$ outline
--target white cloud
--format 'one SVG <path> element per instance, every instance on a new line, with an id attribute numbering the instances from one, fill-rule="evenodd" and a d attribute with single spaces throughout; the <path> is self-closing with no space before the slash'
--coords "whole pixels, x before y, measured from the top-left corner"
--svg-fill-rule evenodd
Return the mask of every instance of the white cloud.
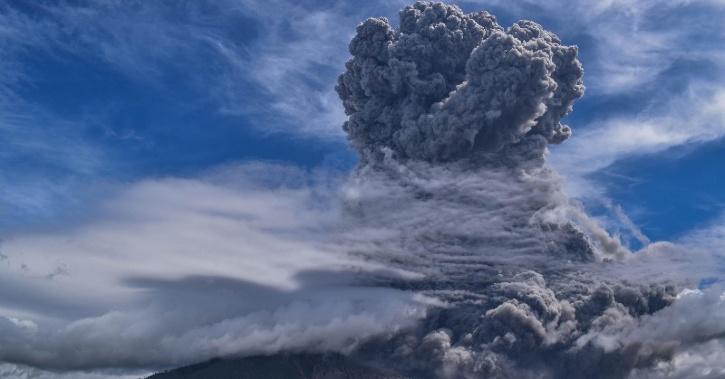
<path id="1" fill-rule="evenodd" d="M 84 372 L 80 371 L 68 372 L 62 372 L 42 370 L 24 366 L 4 363 L 0 363 L 0 379 L 137 379 L 149 376 L 151 372 L 141 370 L 137 371 L 133 370 L 125 370 L 121 371 L 113 370 L 96 370 L 92 372 Z"/>
<path id="2" fill-rule="evenodd" d="M 725 273 L 725 211 L 712 221 L 704 225 L 701 225 L 696 229 L 685 235 L 678 240 L 683 245 L 697 250 L 710 252 L 720 258 L 716 264 L 716 268 L 720 274 Z"/>
<path id="3" fill-rule="evenodd" d="M 686 290 L 680 293 L 673 304 L 651 315 L 596 332 L 598 335 L 586 334 L 580 340 L 588 340 L 605 349 L 614 347 L 619 348 L 627 346 L 645 346 L 629 359 L 646 363 L 653 356 L 660 354 L 671 358 L 654 361 L 651 366 L 646 364 L 632 372 L 628 378 L 720 378 L 725 374 L 725 367 L 721 361 L 725 352 L 722 336 L 725 331 L 725 294 L 720 287 L 706 290 Z"/>
<path id="4" fill-rule="evenodd" d="M 680 58 L 703 58 L 723 63 L 721 44 L 725 37 L 725 33 L 714 25 L 725 10 L 721 1 L 653 0 L 638 1 L 630 0 L 606 0 L 552 1 L 542 2 L 526 0 L 515 1 L 475 0 L 477 4 L 489 4 L 503 7 L 522 17 L 537 17 L 552 19 L 556 25 L 545 25 L 554 30 L 563 38 L 587 36 L 594 42 L 586 47 L 596 54 L 596 59 L 586 63 L 587 76 L 586 81 L 589 95 L 625 93 L 653 80 Z M 683 17 L 689 11 L 693 17 Z M 700 22 L 693 23 L 694 18 Z"/>
<path id="5" fill-rule="evenodd" d="M 87 6 L 71 5 L 65 3 L 36 5 L 33 18 L 11 7 L 0 9 L 0 39 L 6 47 L 0 55 L 0 98 L 15 98 L 16 86 L 32 84 L 33 78 L 24 71 L 23 52 L 39 50 L 51 55 L 70 54 L 95 63 L 101 63 L 149 86 L 162 86 L 169 68 L 189 74 L 178 78 L 197 90 L 201 102 L 210 101 L 220 112 L 251 115 L 258 131 L 289 134 L 326 139 L 342 139 L 343 112 L 334 89 L 336 75 L 342 69 L 347 56 L 347 44 L 361 15 L 346 14 L 341 3 L 330 8 L 310 8 L 291 1 L 224 0 L 209 7 L 194 4 L 186 7 L 165 6 L 157 3 L 144 3 L 133 6 L 119 3 L 93 2 Z"/>
<path id="6" fill-rule="evenodd" d="M 253 11 L 257 19 L 264 20 L 259 41 L 255 43 L 255 51 L 248 57 L 242 56 L 238 50 L 230 49 L 221 40 L 217 46 L 230 63 L 263 89 L 272 98 L 270 106 L 278 116 L 282 116 L 282 123 L 294 129 L 288 131 L 321 138 L 343 138 L 342 126 L 345 116 L 334 88 L 336 76 L 343 68 L 348 55 L 347 44 L 353 33 L 355 24 L 359 21 L 359 16 L 343 14 L 340 3 L 323 10 L 308 10 L 297 4 L 286 1 L 259 2 L 246 0 L 243 6 Z M 249 112 L 256 105 L 245 104 L 242 100 L 227 104 L 225 110 L 229 112 Z"/>
<path id="7" fill-rule="evenodd" d="M 725 91 L 725 87 L 708 88 L 707 86 L 698 85 L 691 87 L 684 93 L 654 110 L 644 110 L 640 114 L 629 117 L 615 117 L 596 122 L 580 132 L 561 146 L 556 147 L 551 159 L 553 166 L 566 177 L 569 193 L 575 196 L 593 196 L 602 195 L 602 190 L 595 187 L 586 179 L 586 175 L 605 168 L 617 160 L 635 155 L 655 153 L 681 144 L 712 141 L 725 136 Z"/>
<path id="8" fill-rule="evenodd" d="M 218 170 L 204 177 L 193 179 L 168 178 L 144 181 L 116 190 L 89 221 L 56 232 L 19 234 L 3 243 L 4 258 L 0 264 L 3 298 L 0 315 L 0 360 L 42 367 L 84 368 L 104 366 L 157 366 L 181 364 L 222 355 L 266 353 L 317 346 L 318 351 L 346 351 L 367 338 L 387 334 L 408 326 L 425 315 L 428 299 L 395 289 L 355 287 L 357 271 L 392 271 L 381 266 L 355 259 L 331 247 L 325 231 L 331 229 L 337 211 L 334 181 L 318 176 L 319 182 L 310 185 L 308 175 L 293 168 L 262 164 L 250 164 Z"/>

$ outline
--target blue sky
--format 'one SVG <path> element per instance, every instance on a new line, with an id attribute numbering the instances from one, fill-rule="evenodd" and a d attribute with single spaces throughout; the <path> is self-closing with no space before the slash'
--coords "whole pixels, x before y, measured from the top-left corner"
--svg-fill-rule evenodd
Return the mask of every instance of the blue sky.
<path id="1" fill-rule="evenodd" d="M 18 2 L 3 8 L 8 30 L 2 36 L 10 46 L 4 59 L 2 113 L 2 139 L 6 142 L 1 150 L 3 227 L 9 229 L 31 224 L 65 222 L 70 214 L 82 212 L 94 195 L 94 188 L 112 182 L 127 182 L 150 176 L 187 175 L 230 161 L 263 160 L 285 161 L 308 167 L 330 164 L 349 167 L 354 161 L 341 138 L 318 138 L 311 133 L 298 133 L 294 130 L 301 122 L 269 110 L 282 94 L 269 92 L 243 67 L 261 36 L 253 16 L 240 9 L 227 13 L 225 7 L 198 5 L 181 6 L 170 2 L 151 5 L 132 4 L 102 7 L 65 3 Z M 316 86 L 332 77 L 328 67 L 319 67 L 322 79 L 302 77 L 295 78 L 297 86 Z M 193 36 L 196 27 L 205 35 Z"/>
<path id="2" fill-rule="evenodd" d="M 265 281 L 282 288 L 290 286 L 296 272 L 332 258 L 317 252 L 312 225 L 327 225 L 341 178 L 356 166 L 356 154 L 348 147 L 341 126 L 345 118 L 333 86 L 349 55 L 346 48 L 358 22 L 370 16 L 386 16 L 395 22 L 397 12 L 407 1 L 220 0 L 208 1 L 48 1 L 14 0 L 0 3 L 0 195 L 0 315 L 24 328 L 38 328 L 23 318 L 53 327 L 127 306 L 131 310 L 117 325 L 155 315 L 152 305 L 146 308 L 127 278 L 158 275 L 160 280 L 186 275 L 237 275 L 233 268 L 243 267 L 245 279 Z M 505 27 L 520 19 L 532 19 L 559 35 L 564 44 L 578 44 L 587 90 L 566 120 L 574 135 L 562 145 L 551 147 L 550 164 L 562 176 L 566 192 L 635 250 L 657 241 L 671 241 L 717 251 L 725 250 L 725 74 L 725 2 L 718 0 L 622 0 L 536 1 L 479 0 L 456 2 L 466 11 L 489 9 Z M 396 306 L 408 300 L 393 296 Z"/>
<path id="3" fill-rule="evenodd" d="M 1 231 L 6 234 L 18 229 L 51 228 L 92 211 L 94 200 L 114 186 L 150 177 L 195 175 L 211 167 L 239 161 L 281 161 L 308 168 L 327 166 L 348 169 L 356 162 L 339 127 L 344 117 L 332 88 L 346 58 L 346 43 L 357 20 L 374 15 L 394 16 L 402 2 L 371 3 L 365 6 L 340 2 L 274 2 L 264 5 L 250 1 L 176 2 L 60 2 L 13 1 L 2 6 L 3 42 L 0 111 L 0 136 L 4 142 L 0 152 Z M 575 5 L 495 2 L 483 3 L 505 25 L 521 18 L 532 18 L 558 33 L 565 42 L 578 45 L 586 73 L 587 93 L 568 120 L 577 135 L 601 129 L 635 130 L 646 124 L 652 129 L 621 146 L 565 158 L 598 160 L 584 171 L 567 168 L 575 162 L 555 162 L 563 176 L 575 176 L 597 190 L 579 194 L 593 210 L 600 209 L 597 198 L 604 197 L 618 205 L 650 239 L 673 239 L 718 217 L 725 201 L 725 181 L 718 174 L 723 153 L 722 132 L 723 36 L 712 11 L 723 11 L 718 2 L 620 2 Z M 699 109 L 713 103 L 709 117 L 698 119 Z M 481 8 L 481 2 L 462 2 L 463 9 Z"/>

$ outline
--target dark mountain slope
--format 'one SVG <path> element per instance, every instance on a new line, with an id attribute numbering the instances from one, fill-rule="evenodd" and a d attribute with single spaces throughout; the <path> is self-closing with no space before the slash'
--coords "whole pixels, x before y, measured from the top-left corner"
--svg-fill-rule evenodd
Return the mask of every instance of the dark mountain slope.
<path id="1" fill-rule="evenodd" d="M 236 359 L 217 359 L 152 375 L 146 379 L 407 379 L 406 377 L 361 365 L 353 362 L 344 356 L 337 354 L 299 354 L 291 355 L 260 356 Z"/>

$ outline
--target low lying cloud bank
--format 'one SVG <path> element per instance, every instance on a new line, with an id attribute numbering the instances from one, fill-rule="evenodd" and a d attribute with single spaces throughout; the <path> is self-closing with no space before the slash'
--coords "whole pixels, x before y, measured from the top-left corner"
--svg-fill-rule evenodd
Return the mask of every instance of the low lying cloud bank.
<path id="1" fill-rule="evenodd" d="M 410 274 L 345 255 L 326 241 L 332 223 L 339 219 L 334 192 L 338 179 L 307 173 L 295 168 L 266 164 L 252 164 L 222 168 L 198 179 L 162 179 L 142 182 L 121 191 L 101 207 L 95 221 L 52 234 L 15 236 L 3 243 L 3 300 L 0 321 L 0 360 L 51 369 L 84 369 L 114 367 L 168 367 L 225 355 L 274 353 L 283 350 L 350 351 L 369 336 L 391 334 L 425 316 L 427 307 L 437 302 L 415 293 L 393 289 L 361 286 L 358 277 L 369 271 L 404 277 Z"/>
<path id="2" fill-rule="evenodd" d="M 362 160 L 347 178 L 332 178 L 265 164 L 228 168 L 198 179 L 167 179 L 138 183 L 108 202 L 95 222 L 55 234 L 18 236 L 3 245 L 3 287 L 23 292 L 2 303 L 0 325 L 0 361 L 61 370 L 118 367 L 165 367 L 219 356 L 334 351 L 417 378 L 718 377 L 724 370 L 719 361 L 725 329 L 723 292 L 715 287 L 697 291 L 700 279 L 717 276 L 718 255 L 710 250 L 657 241 L 634 253 L 563 193 L 561 180 L 547 164 L 548 145 L 564 142 L 572 132 L 561 121 L 584 91 L 576 47 L 567 46 L 535 22 L 521 21 L 505 29 L 487 12 L 465 14 L 455 6 L 420 2 L 401 10 L 398 30 L 386 19 L 370 19 L 360 24 L 349 48 L 352 56 L 336 87 L 349 117 L 344 127 Z"/>

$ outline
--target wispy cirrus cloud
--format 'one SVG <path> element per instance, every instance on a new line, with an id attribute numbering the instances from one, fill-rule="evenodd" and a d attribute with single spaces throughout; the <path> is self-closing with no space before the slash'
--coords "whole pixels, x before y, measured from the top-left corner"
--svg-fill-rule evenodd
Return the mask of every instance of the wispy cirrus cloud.
<path id="1" fill-rule="evenodd" d="M 249 77 L 269 98 L 269 106 L 274 113 L 265 115 L 296 132 L 321 138 L 343 138 L 341 126 L 345 118 L 334 88 L 336 77 L 348 56 L 347 44 L 358 19 L 355 15 L 345 14 L 343 2 L 334 3 L 331 7 L 307 9 L 302 4 L 277 1 L 260 3 L 255 1 L 243 1 L 245 8 L 252 12 L 257 19 L 266 20 L 260 27 L 260 39 L 254 43 L 254 51 L 248 56 L 242 55 L 240 51 L 228 48 L 228 44 L 217 40 L 220 51 L 230 64 Z M 240 101 L 238 94 L 231 97 L 232 101 L 226 103 L 223 110 L 227 112 L 250 112 L 259 113 L 261 109 L 255 109 L 259 104 Z M 332 32 L 343 30 L 348 32 Z"/>
<path id="2" fill-rule="evenodd" d="M 725 56 L 720 47 L 725 38 L 725 34 L 715 26 L 720 18 L 711 16 L 725 13 L 722 1 L 655 0 L 639 1 L 623 0 L 601 1 L 554 1 L 543 3 L 524 0 L 512 2 L 504 2 L 493 0 L 482 0 L 462 3 L 473 3 L 500 7 L 516 17 L 537 17 L 557 31 L 560 36 L 579 42 L 587 72 L 588 97 L 635 91 L 641 86 L 649 84 L 680 59 L 692 59 L 712 61 L 722 65 Z"/>
<path id="3" fill-rule="evenodd" d="M 364 9 L 355 8 L 341 1 L 328 5 L 284 1 L 262 2 L 250 0 L 225 1 L 211 3 L 199 2 L 184 6 L 155 3 L 91 3 L 84 6 L 62 2 L 57 4 L 34 4 L 21 8 L 6 6 L 0 13 L 5 26 L 2 34 L 11 49 L 5 53 L 4 65 L 12 69 L 4 70 L 1 81 L 11 83 L 24 78 L 32 80 L 23 70 L 18 51 L 36 49 L 71 54 L 100 62 L 150 86 L 163 86 L 170 70 L 184 75 L 179 78 L 191 86 L 220 112 L 253 116 L 259 121 L 258 130 L 264 132 L 279 132 L 318 138 L 342 139 L 341 125 L 343 113 L 334 93 L 335 79 L 348 55 L 347 42 Z"/>
<path id="4" fill-rule="evenodd" d="M 0 6 L 0 39 L 5 47 L 0 55 L 0 137 L 4 142 L 0 149 L 0 212 L 13 219 L 35 223 L 67 213 L 69 208 L 87 200 L 85 190 L 119 178 L 136 178 L 134 162 L 138 157 L 161 157 L 161 163 L 144 162 L 144 170 L 157 174 L 205 164 L 218 148 L 218 140 L 211 149 L 201 144 L 183 160 L 172 154 L 177 150 L 186 151 L 199 140 L 193 134 L 212 128 L 219 134 L 232 134 L 226 141 L 248 135 L 303 137 L 313 140 L 342 141 L 340 129 L 342 113 L 333 90 L 335 77 L 346 56 L 346 35 L 330 31 L 342 29 L 353 30 L 354 16 L 340 17 L 342 6 L 299 5 L 286 2 L 223 1 L 184 4 L 93 2 L 82 4 L 68 2 L 7 4 Z M 244 145 L 210 160 L 247 159 Z"/>
<path id="5" fill-rule="evenodd" d="M 635 115 L 615 117 L 595 122 L 579 133 L 576 138 L 561 146 L 556 148 L 556 153 L 551 155 L 554 166 L 567 176 L 569 191 L 576 196 L 604 195 L 604 189 L 589 181 L 587 176 L 605 168 L 618 160 L 637 155 L 656 153 L 678 145 L 711 141 L 725 136 L 725 87 L 713 87 L 706 85 L 695 84 L 690 86 L 682 93 L 672 98 L 664 100 L 662 104 L 654 104 Z"/>

